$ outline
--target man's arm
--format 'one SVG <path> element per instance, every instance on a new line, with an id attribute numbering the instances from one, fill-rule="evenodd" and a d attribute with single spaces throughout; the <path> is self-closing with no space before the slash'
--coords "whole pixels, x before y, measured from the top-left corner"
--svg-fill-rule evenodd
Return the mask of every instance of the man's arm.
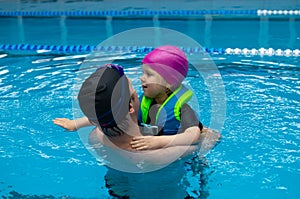
<path id="1" fill-rule="evenodd" d="M 104 160 L 106 165 L 115 169 L 130 172 L 141 172 L 150 171 L 162 168 L 166 166 L 180 158 L 188 157 L 195 152 L 199 151 L 199 145 L 185 146 L 176 146 L 157 149 L 153 150 L 133 151 L 122 149 L 117 147 L 113 147 L 103 144 L 105 135 L 101 131 L 95 130 L 89 135 L 89 143 L 93 148 L 99 157 Z"/>
<path id="2" fill-rule="evenodd" d="M 133 151 L 129 151 L 121 149 L 115 148 L 105 147 L 101 146 L 100 148 L 97 144 L 95 149 L 99 156 L 105 159 L 109 164 L 108 166 L 118 169 L 124 169 L 137 172 L 137 170 L 146 171 L 158 169 L 168 165 L 169 164 L 180 158 L 187 157 L 196 152 L 198 156 L 202 156 L 209 152 L 213 148 L 215 147 L 220 138 L 220 134 L 217 132 L 210 129 L 204 128 L 203 132 L 200 139 L 199 145 L 173 146 L 153 150 Z"/>

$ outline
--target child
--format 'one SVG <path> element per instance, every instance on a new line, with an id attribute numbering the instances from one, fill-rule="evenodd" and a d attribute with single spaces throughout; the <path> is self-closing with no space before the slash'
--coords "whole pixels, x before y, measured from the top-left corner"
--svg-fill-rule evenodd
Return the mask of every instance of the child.
<path id="1" fill-rule="evenodd" d="M 186 103 L 192 97 L 193 93 L 181 84 L 183 80 L 186 76 L 188 71 L 188 62 L 184 53 L 179 48 L 172 46 L 163 46 L 155 49 L 145 56 L 142 62 L 143 64 L 143 73 L 141 80 L 144 94 L 141 98 L 141 106 L 139 118 L 140 122 L 148 124 L 159 126 L 159 135 L 173 135 L 179 133 L 192 126 L 198 126 L 202 129 L 202 125 L 198 120 L 193 110 Z"/>
<path id="2" fill-rule="evenodd" d="M 174 135 L 182 132 L 187 133 L 193 131 L 195 137 L 198 137 L 196 132 L 203 129 L 203 125 L 199 121 L 195 113 L 186 102 L 188 102 L 192 96 L 193 93 L 181 84 L 188 72 L 188 62 L 183 51 L 174 46 L 162 46 L 155 49 L 145 56 L 142 61 L 143 65 L 143 74 L 141 80 L 144 94 L 141 98 L 141 102 L 139 114 L 139 122 L 148 124 L 158 127 L 158 135 Z M 143 149 L 148 149 L 159 148 L 168 142 L 161 142 L 162 138 L 146 136 L 141 137 L 135 137 L 131 143 L 133 148 L 140 150 Z"/>
<path id="3" fill-rule="evenodd" d="M 162 136 L 140 136 L 133 138 L 132 142 L 130 143 L 133 148 L 137 150 L 154 149 L 164 147 L 162 146 L 173 144 L 174 139 L 172 135 L 176 135 L 178 133 L 186 133 L 186 139 L 181 139 L 181 141 L 176 144 L 189 144 L 197 142 L 200 136 L 200 132 L 202 129 L 202 125 L 199 121 L 194 112 L 186 103 L 192 97 L 192 92 L 186 88 L 181 83 L 186 76 L 188 71 L 188 62 L 184 53 L 178 48 L 174 46 L 162 46 L 155 49 L 145 56 L 142 62 L 143 64 L 143 73 L 141 80 L 144 94 L 141 98 L 141 104 L 139 116 L 139 122 L 153 125 L 158 127 L 158 135 L 164 135 Z M 58 125 L 68 130 L 74 131 L 84 126 L 90 125 L 89 121 L 85 118 L 81 118 L 74 120 L 69 120 L 65 118 L 57 118 L 52 121 Z"/>

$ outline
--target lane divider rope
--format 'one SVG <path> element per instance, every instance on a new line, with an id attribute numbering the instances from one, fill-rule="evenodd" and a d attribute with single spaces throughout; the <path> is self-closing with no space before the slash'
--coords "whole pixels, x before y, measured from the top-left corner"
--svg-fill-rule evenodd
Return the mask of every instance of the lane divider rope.
<path id="1" fill-rule="evenodd" d="M 63 53 L 70 54 L 85 53 L 89 53 L 93 51 L 106 52 L 129 52 L 144 53 L 148 53 L 154 49 L 153 47 L 137 46 L 104 46 L 82 45 L 43 45 L 21 44 L 0 44 L 0 50 L 5 51 L 33 51 L 37 53 Z M 188 54 L 193 53 L 206 53 L 220 55 L 224 54 L 229 55 L 236 55 L 253 56 L 257 55 L 262 56 L 277 56 L 296 57 L 300 56 L 300 49 L 284 49 L 262 48 L 257 49 L 253 48 L 252 49 L 244 48 L 207 48 L 203 47 L 187 48 L 180 47 L 184 52 Z"/>
<path id="2" fill-rule="evenodd" d="M 18 16 L 22 16 L 27 17 L 25 16 L 36 17 L 55 17 L 59 16 L 82 17 L 104 17 L 109 16 L 123 17 L 134 16 L 132 17 L 141 16 L 147 17 L 158 16 L 174 16 L 178 17 L 183 16 L 193 16 L 214 15 L 218 15 L 223 16 L 230 15 L 243 15 L 266 16 L 285 16 L 289 15 L 294 16 L 300 16 L 300 10 L 280 10 L 255 9 L 251 10 L 119 10 L 97 11 L 1 11 L 0 16 L 14 17 Z"/>

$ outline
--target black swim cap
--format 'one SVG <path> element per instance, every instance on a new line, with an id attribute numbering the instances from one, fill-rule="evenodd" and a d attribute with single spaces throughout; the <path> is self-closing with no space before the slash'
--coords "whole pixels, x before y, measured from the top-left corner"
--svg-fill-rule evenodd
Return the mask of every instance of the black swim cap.
<path id="1" fill-rule="evenodd" d="M 82 85 L 78 95 L 79 104 L 81 109 L 91 122 L 95 122 L 103 128 L 109 128 L 116 127 L 118 123 L 122 121 L 129 112 L 129 106 L 130 96 L 128 80 L 124 74 L 122 67 L 114 65 L 109 65 L 107 66 L 101 67 L 86 79 Z"/>

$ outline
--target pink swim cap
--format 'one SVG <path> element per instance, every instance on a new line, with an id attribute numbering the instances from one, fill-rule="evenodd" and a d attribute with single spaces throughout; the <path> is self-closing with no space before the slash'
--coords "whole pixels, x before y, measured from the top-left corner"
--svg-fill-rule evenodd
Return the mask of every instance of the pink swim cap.
<path id="1" fill-rule="evenodd" d="M 184 52 L 178 48 L 174 46 L 162 46 L 155 49 L 145 56 L 143 60 L 142 61 L 143 64 L 147 64 L 148 65 L 154 70 L 158 73 L 170 84 L 176 88 L 178 87 L 187 75 L 188 69 L 188 61 Z"/>

